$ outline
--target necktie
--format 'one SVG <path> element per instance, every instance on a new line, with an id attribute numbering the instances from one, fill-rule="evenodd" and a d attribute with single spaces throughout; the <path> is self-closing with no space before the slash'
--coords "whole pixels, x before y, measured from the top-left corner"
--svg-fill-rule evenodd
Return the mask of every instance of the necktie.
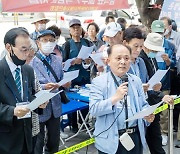
<path id="1" fill-rule="evenodd" d="M 16 68 L 15 73 L 16 73 L 15 76 L 15 81 L 19 94 L 21 94 L 21 85 L 20 72 L 20 68 Z"/>

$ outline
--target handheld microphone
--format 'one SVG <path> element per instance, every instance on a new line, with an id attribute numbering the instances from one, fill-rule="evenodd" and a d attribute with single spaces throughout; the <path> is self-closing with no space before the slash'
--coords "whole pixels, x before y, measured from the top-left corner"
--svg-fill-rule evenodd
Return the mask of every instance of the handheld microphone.
<path id="1" fill-rule="evenodd" d="M 122 83 L 128 82 L 128 76 L 129 75 L 125 74 L 121 77 Z M 127 93 L 124 97 L 125 101 L 127 101 Z M 127 86 L 128 88 L 128 83 Z"/>
<path id="2" fill-rule="evenodd" d="M 125 74 L 121 77 L 122 83 L 128 82 L 128 76 L 129 75 Z M 128 85 L 127 86 L 128 88 Z"/>

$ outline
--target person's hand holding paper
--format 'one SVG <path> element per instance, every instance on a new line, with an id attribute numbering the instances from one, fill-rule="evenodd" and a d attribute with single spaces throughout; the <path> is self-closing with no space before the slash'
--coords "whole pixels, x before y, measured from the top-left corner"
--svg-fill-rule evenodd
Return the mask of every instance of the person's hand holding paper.
<path id="1" fill-rule="evenodd" d="M 149 90 L 153 90 L 153 86 L 160 82 L 165 75 L 169 69 L 165 70 L 157 70 L 155 74 L 152 76 L 148 82 L 148 83 L 150 86 L 149 85 Z"/>
<path id="2" fill-rule="evenodd" d="M 155 91 L 160 91 L 161 87 L 162 87 L 162 83 L 160 82 L 156 84 L 151 88 Z"/>
<path id="3" fill-rule="evenodd" d="M 144 117 L 144 119 L 150 123 L 154 121 L 155 115 L 154 114 L 150 114 L 150 115 Z"/>
<path id="4" fill-rule="evenodd" d="M 14 109 L 14 116 L 19 117 L 23 117 L 31 110 L 24 105 L 20 106 L 16 106 Z"/>
<path id="5" fill-rule="evenodd" d="M 71 61 L 71 65 L 80 64 L 82 63 L 82 58 L 75 58 L 75 59 Z"/>
<path id="6" fill-rule="evenodd" d="M 171 64 L 171 60 L 169 59 L 168 54 L 165 53 L 161 55 L 162 58 L 166 64 L 166 66 L 169 66 Z"/>
<path id="7" fill-rule="evenodd" d="M 45 84 L 45 89 L 47 90 L 51 89 L 52 90 L 58 89 L 60 86 L 59 87 L 58 83 L 49 83 Z"/>

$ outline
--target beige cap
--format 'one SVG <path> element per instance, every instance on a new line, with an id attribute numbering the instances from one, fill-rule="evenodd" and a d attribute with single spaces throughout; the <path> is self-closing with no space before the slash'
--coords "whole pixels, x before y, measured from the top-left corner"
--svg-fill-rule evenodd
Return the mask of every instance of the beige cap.
<path id="1" fill-rule="evenodd" d="M 144 46 L 148 49 L 155 51 L 165 51 L 165 49 L 163 47 L 163 36 L 159 35 L 161 34 L 155 33 L 149 33 L 147 36 L 146 40 L 144 42 Z"/>
<path id="2" fill-rule="evenodd" d="M 34 19 L 32 23 L 30 24 L 33 24 L 37 22 L 42 20 L 46 20 L 48 23 L 50 20 L 46 18 L 44 13 L 36 13 L 34 17 Z"/>

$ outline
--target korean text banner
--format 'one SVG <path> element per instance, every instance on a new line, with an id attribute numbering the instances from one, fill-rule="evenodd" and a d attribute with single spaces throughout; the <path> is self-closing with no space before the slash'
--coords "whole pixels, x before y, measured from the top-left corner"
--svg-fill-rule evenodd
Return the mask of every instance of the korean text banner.
<path id="1" fill-rule="evenodd" d="M 118 9 L 122 9 L 129 8 L 128 1 L 129 0 L 2 0 L 2 11 L 5 12 L 50 12 L 77 11 L 97 10 L 101 10 Z"/>

